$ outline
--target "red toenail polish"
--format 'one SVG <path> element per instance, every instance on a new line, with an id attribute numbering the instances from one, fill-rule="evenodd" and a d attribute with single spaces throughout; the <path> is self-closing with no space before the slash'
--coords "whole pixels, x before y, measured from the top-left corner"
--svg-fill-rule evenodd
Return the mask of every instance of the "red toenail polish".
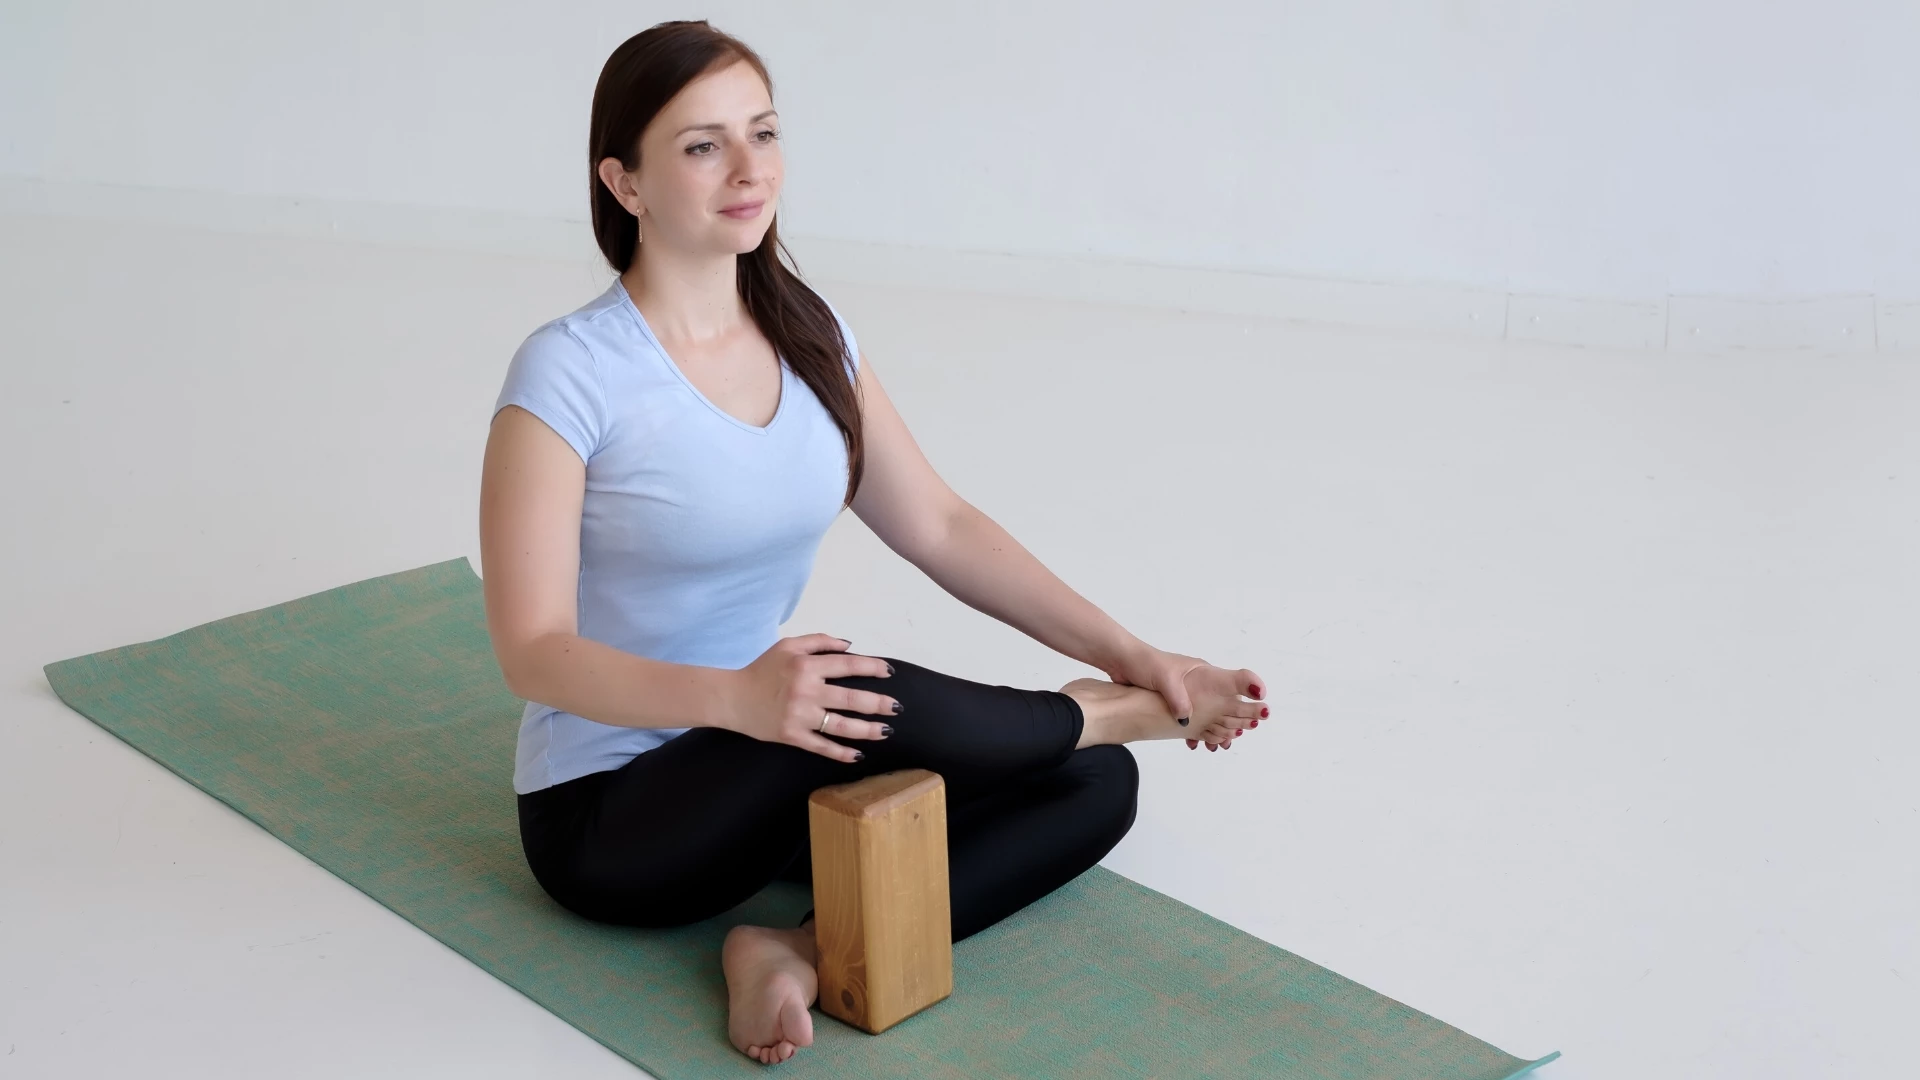
<path id="1" fill-rule="evenodd" d="M 1236 738 L 1244 734 L 1244 729 L 1236 729 Z"/>
<path id="2" fill-rule="evenodd" d="M 1261 688 L 1256 684 L 1250 684 L 1249 691 L 1250 696 L 1257 698 L 1261 696 Z"/>
<path id="3" fill-rule="evenodd" d="M 1266 718 L 1269 714 L 1268 708 L 1263 706 L 1260 712 L 1260 718 Z"/>
<path id="4" fill-rule="evenodd" d="M 1248 724 L 1249 728 L 1257 728 L 1259 720 L 1255 719 Z"/>

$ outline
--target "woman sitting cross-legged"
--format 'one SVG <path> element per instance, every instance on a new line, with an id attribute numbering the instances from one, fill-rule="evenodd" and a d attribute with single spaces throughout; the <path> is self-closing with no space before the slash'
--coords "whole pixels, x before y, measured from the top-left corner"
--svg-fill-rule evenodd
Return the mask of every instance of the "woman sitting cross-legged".
<path id="1" fill-rule="evenodd" d="M 533 330 L 509 362 L 486 447 L 480 501 L 484 596 L 492 645 L 511 689 L 525 699 L 513 779 L 528 867 L 555 901 L 588 919 L 659 928 L 710 918 L 743 902 L 777 878 L 809 881 L 807 799 L 817 788 L 911 766 L 939 772 L 947 786 L 952 937 L 960 941 L 1044 896 L 1100 861 L 1134 822 L 1138 773 L 1127 742 L 1171 738 L 1222 749 L 1267 714 L 1259 676 L 1146 645 L 1064 584 L 991 520 L 948 488 L 925 460 L 841 315 L 780 261 L 774 216 L 784 170 L 767 72 L 751 49 L 702 22 L 667 22 L 630 38 L 606 61 L 592 104 L 589 163 L 595 238 L 618 278 L 598 298 Z M 779 636 L 805 588 L 823 532 L 848 507 L 886 544 L 955 596 L 1112 677 L 1039 690 L 973 682 L 898 658 L 862 655 L 827 633 Z M 797 927 L 735 927 L 722 948 L 733 1045 L 764 1064 L 780 1062 L 811 1042 L 816 957 L 810 920 Z"/>

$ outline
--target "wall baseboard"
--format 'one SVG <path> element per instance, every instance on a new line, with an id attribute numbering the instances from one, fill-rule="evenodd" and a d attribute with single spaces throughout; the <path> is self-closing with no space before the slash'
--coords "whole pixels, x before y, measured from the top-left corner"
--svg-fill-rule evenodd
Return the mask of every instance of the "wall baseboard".
<path id="1" fill-rule="evenodd" d="M 1533 294 L 1442 283 L 1366 282 L 1172 266 L 1131 261 L 909 247 L 800 235 L 784 239 L 808 279 L 864 284 L 936 288 L 1094 303 L 1134 305 L 1477 339 L 1522 341 L 1610 350 L 1688 352 L 1788 351 L 1827 354 L 1920 350 L 1920 298 L 1869 294 L 1758 297 L 1697 295 L 1586 297 Z M 95 218 L 586 262 L 604 268 L 585 219 L 547 218 L 499 211 L 103 184 L 0 175 L 0 213 Z"/>

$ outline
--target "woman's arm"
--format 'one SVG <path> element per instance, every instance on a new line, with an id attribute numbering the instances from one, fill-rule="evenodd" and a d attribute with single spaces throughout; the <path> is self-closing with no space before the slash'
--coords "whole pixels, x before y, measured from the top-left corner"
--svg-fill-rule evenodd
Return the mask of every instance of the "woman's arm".
<path id="1" fill-rule="evenodd" d="M 646 728 L 717 726 L 731 713 L 726 696 L 732 692 L 734 672 L 710 667 L 672 663 L 636 655 L 577 635 L 577 602 L 580 525 L 585 486 L 585 464 L 569 444 L 539 418 L 517 406 L 507 406 L 494 417 L 485 451 L 480 498 L 480 535 L 485 607 L 493 649 L 508 687 L 515 695 L 605 724 Z"/>
<path id="2" fill-rule="evenodd" d="M 1152 649 L 1063 582 L 988 515 L 963 500 L 939 545 L 924 556 L 919 566 L 934 581 L 964 603 L 1018 629 L 1059 652 L 1111 674 L 1133 657 Z"/>
<path id="3" fill-rule="evenodd" d="M 890 547 L 962 602 L 1018 629 L 1059 652 L 1112 674 L 1127 661 L 1155 651 L 1065 584 L 993 520 L 952 491 L 926 459 L 891 402 L 863 350 L 857 372 L 862 397 L 866 461 L 862 483 L 850 508 Z"/>

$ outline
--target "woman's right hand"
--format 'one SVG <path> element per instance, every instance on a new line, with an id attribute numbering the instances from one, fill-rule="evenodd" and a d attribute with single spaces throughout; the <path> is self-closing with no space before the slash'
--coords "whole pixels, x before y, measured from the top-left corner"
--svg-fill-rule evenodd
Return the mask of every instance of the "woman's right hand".
<path id="1" fill-rule="evenodd" d="M 883 723 L 835 714 L 823 735 L 820 731 L 822 720 L 831 710 L 884 715 L 894 712 L 895 699 L 881 694 L 828 684 L 826 679 L 853 675 L 884 676 L 892 674 L 886 660 L 845 652 L 851 642 L 821 633 L 782 638 L 746 667 L 737 670 L 730 728 L 764 741 L 787 743 L 845 762 L 855 762 L 862 752 L 825 737 L 873 740 L 886 737 Z"/>

